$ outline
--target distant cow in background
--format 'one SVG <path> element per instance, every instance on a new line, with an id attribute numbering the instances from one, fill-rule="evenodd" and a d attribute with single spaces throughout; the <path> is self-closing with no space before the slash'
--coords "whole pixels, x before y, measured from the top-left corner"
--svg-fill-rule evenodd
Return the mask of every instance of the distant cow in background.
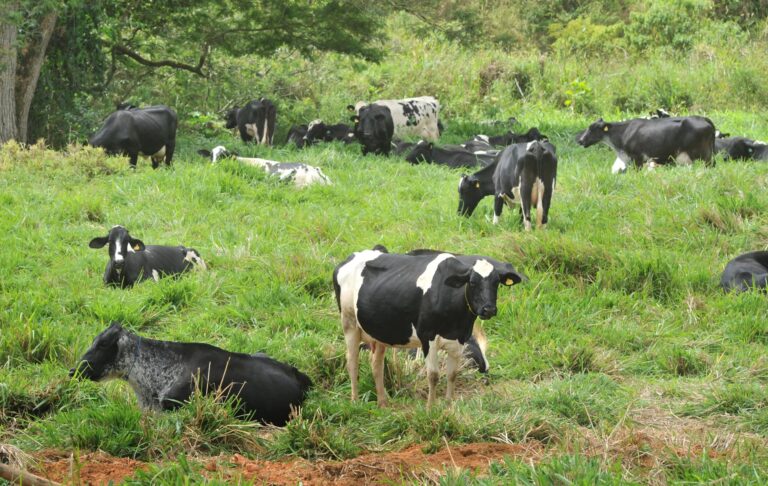
<path id="1" fill-rule="evenodd" d="M 206 269 L 205 263 L 196 250 L 182 246 L 163 246 L 151 245 L 147 246 L 140 240 L 132 237 L 124 227 L 118 225 L 113 227 L 105 237 L 92 238 L 88 247 L 95 249 L 103 248 L 108 243 L 109 258 L 103 278 L 104 284 L 123 288 L 132 287 L 135 283 L 150 279 L 158 280 L 162 277 L 169 275 L 177 275 L 191 270 L 195 268 Z"/>
<path id="2" fill-rule="evenodd" d="M 393 133 L 389 141 L 394 137 L 400 139 L 411 137 L 416 137 L 434 142 L 438 140 L 440 135 L 440 130 L 438 123 L 440 104 L 433 96 L 420 97 L 397 100 L 381 100 L 368 104 L 364 102 L 359 102 L 355 105 L 349 105 L 347 109 L 354 113 L 353 121 L 357 122 L 357 117 L 361 116 L 361 110 L 367 106 L 375 106 L 386 107 L 392 122 Z M 381 111 L 377 113 L 385 113 Z"/>
<path id="3" fill-rule="evenodd" d="M 490 165 L 495 158 L 495 154 L 491 155 L 487 155 L 480 153 L 474 153 L 460 147 L 452 148 L 447 148 L 435 147 L 433 143 L 420 140 L 412 149 L 404 159 L 412 164 L 417 164 L 421 162 L 432 163 L 453 168 L 462 167 L 473 167 Z"/>
<path id="4" fill-rule="evenodd" d="M 170 166 L 174 155 L 177 126 L 177 117 L 176 112 L 164 105 L 158 105 L 145 108 L 122 108 L 110 114 L 105 121 L 102 128 L 88 139 L 89 144 L 95 147 L 101 147 L 110 155 L 128 155 L 130 159 L 130 167 L 135 168 L 139 156 L 151 157 L 153 168 L 157 168 L 164 158 L 166 166 Z"/>
<path id="5" fill-rule="evenodd" d="M 308 128 L 308 124 L 303 124 L 299 125 L 295 125 L 291 126 L 286 139 L 286 144 L 290 144 L 292 143 L 298 148 L 303 148 L 306 142 L 305 137 L 307 133 Z"/>
<path id="6" fill-rule="evenodd" d="M 768 289 L 768 251 L 755 251 L 740 255 L 732 260 L 728 262 L 724 271 L 721 277 L 721 286 L 726 291 L 733 291 L 742 292 L 753 288 L 764 290 Z"/>
<path id="7" fill-rule="evenodd" d="M 277 110 L 274 104 L 269 100 L 263 97 L 258 100 L 253 100 L 247 104 L 242 108 L 234 107 L 228 111 L 225 118 L 226 124 L 226 128 L 231 129 L 237 128 L 243 142 L 255 141 L 256 144 L 271 146 L 273 139 L 275 128 Z"/>
<path id="8" fill-rule="evenodd" d="M 318 119 L 309 123 L 304 139 L 306 145 L 312 145 L 318 142 L 324 142 L 341 141 L 344 143 L 353 143 L 355 140 L 354 129 L 345 124 L 340 123 L 332 125 L 326 125 L 323 121 Z"/>
<path id="9" fill-rule="evenodd" d="M 547 137 L 539 131 L 537 127 L 532 127 L 525 133 L 515 133 L 510 130 L 506 134 L 495 136 L 490 136 L 482 134 L 477 135 L 470 140 L 461 145 L 473 145 L 478 143 L 484 143 L 494 147 L 505 147 L 517 143 L 525 143 L 537 140 L 545 140 Z"/>
<path id="10" fill-rule="evenodd" d="M 722 154 L 724 159 L 733 159 L 754 160 L 763 161 L 768 160 L 768 145 L 764 142 L 752 140 L 744 137 L 726 137 L 715 139 L 715 152 Z"/>
<path id="11" fill-rule="evenodd" d="M 137 396 L 139 407 L 144 410 L 171 410 L 179 407 L 196 392 L 223 398 L 236 398 L 237 411 L 247 418 L 279 426 L 285 425 L 294 410 L 301 405 L 312 383 L 309 377 L 293 367 L 270 358 L 261 353 L 252 355 L 230 352 L 208 344 L 162 341 L 142 337 L 124 329 L 118 322 L 114 322 L 97 336 L 90 347 L 70 372 L 70 377 L 81 377 L 95 381 L 119 378 L 127 381 Z"/>

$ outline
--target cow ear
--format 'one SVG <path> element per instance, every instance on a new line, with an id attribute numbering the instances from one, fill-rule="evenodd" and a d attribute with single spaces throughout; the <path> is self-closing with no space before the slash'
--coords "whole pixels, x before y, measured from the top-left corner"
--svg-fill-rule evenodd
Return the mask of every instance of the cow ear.
<path id="1" fill-rule="evenodd" d="M 134 251 L 141 251 L 145 250 L 145 246 L 143 242 L 142 241 L 137 239 L 131 238 L 130 243 Z"/>
<path id="2" fill-rule="evenodd" d="M 500 281 L 503 285 L 507 286 L 511 286 L 522 282 L 528 279 L 524 275 L 520 274 L 515 271 L 504 272 L 499 274 Z"/>
<path id="3" fill-rule="evenodd" d="M 106 245 L 108 241 L 108 237 L 96 237 L 98 238 L 93 238 L 89 243 L 89 247 L 95 249 L 101 248 L 105 246 Z"/>

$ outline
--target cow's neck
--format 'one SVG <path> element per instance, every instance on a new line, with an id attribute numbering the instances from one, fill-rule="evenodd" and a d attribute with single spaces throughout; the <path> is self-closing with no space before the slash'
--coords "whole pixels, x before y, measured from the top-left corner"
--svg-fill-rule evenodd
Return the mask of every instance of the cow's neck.
<path id="1" fill-rule="evenodd" d="M 618 122 L 616 123 L 612 123 L 608 131 L 601 141 L 611 148 L 618 154 L 624 153 L 624 150 L 620 148 L 622 145 L 621 141 L 628 126 L 627 122 Z"/>
<path id="2" fill-rule="evenodd" d="M 480 183 L 480 189 L 484 196 L 494 194 L 495 190 L 495 186 L 493 178 L 495 171 L 497 167 L 498 161 L 494 161 L 492 164 L 474 173 L 473 176 L 477 178 Z"/>
<path id="3" fill-rule="evenodd" d="M 160 393 L 180 377 L 183 372 L 182 358 L 178 351 L 174 349 L 173 343 L 144 338 L 133 334 L 126 334 L 121 340 L 120 347 L 119 366 L 123 374 L 123 378 L 127 380 L 137 396 L 141 408 L 160 408 L 157 399 Z"/>

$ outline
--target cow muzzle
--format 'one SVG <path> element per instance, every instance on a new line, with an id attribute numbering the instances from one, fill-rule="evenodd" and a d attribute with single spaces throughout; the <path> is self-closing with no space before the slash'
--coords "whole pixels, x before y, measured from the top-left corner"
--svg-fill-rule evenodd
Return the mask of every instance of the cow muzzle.
<path id="1" fill-rule="evenodd" d="M 497 315 L 497 307 L 494 305 L 488 304 L 484 305 L 478 314 L 481 320 L 487 320 Z"/>

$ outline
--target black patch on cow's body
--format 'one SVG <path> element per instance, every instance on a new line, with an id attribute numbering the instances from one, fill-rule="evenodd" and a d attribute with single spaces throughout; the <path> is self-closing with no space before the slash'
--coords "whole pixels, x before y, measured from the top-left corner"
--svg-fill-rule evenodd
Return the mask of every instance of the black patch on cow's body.
<path id="1" fill-rule="evenodd" d="M 768 289 L 768 251 L 755 251 L 740 255 L 732 260 L 728 262 L 721 277 L 721 286 L 726 291 L 734 291 L 741 292 L 746 291 L 752 288 L 765 290 Z"/>
<path id="2" fill-rule="evenodd" d="M 228 112 L 225 118 L 226 122 L 226 128 L 232 129 L 237 128 L 243 142 L 255 141 L 257 144 L 261 144 L 264 137 L 265 123 L 267 132 L 266 137 L 266 145 L 272 145 L 275 129 L 277 109 L 270 99 L 261 98 L 260 99 L 251 101 L 242 108 L 235 107 Z M 256 138 L 248 132 L 248 125 L 255 125 L 256 131 Z"/>
<path id="3" fill-rule="evenodd" d="M 431 163 L 447 166 L 453 168 L 463 167 L 468 168 L 480 166 L 486 166 L 492 163 L 495 159 L 495 155 L 476 154 L 460 146 L 448 147 L 436 147 L 431 143 L 420 141 L 412 149 L 405 159 L 412 164 L 417 164 L 421 162 Z"/>

